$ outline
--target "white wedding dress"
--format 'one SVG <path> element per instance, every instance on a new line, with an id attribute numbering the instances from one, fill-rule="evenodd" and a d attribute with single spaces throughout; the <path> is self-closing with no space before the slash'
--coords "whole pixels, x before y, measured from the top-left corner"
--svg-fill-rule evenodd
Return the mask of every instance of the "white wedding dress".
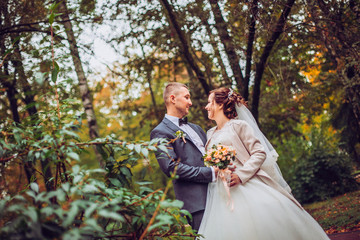
<path id="1" fill-rule="evenodd" d="M 231 209 L 231 204 L 228 204 L 229 198 L 222 181 L 219 179 L 215 182 L 209 184 L 207 200 L 204 216 L 198 233 L 202 235 L 206 240 L 231 240 L 235 239 L 244 240 L 314 240 L 329 239 L 321 227 L 309 214 L 280 192 L 264 183 L 259 177 L 256 175 L 244 184 L 239 184 L 230 188 L 230 192 L 233 205 L 233 209 Z M 231 136 L 230 124 L 226 124 L 222 129 L 214 132 L 209 141 L 206 148 L 219 144 L 233 146 L 235 142 Z M 237 168 L 241 168 L 242 164 L 237 160 L 235 164 Z"/>

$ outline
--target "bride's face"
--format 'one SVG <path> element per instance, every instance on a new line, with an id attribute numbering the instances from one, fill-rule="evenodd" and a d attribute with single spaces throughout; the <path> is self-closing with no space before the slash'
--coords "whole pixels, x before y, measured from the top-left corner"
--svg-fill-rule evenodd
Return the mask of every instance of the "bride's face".
<path id="1" fill-rule="evenodd" d="M 214 93 L 211 93 L 208 98 L 208 103 L 205 108 L 208 112 L 208 118 L 212 120 L 214 120 L 217 115 L 222 109 L 221 105 L 220 105 L 216 103 L 214 97 L 215 97 Z"/>

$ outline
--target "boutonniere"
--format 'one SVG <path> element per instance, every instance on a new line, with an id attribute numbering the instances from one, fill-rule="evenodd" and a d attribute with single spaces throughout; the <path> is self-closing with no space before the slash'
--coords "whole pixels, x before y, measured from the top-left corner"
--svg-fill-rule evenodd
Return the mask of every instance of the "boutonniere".
<path id="1" fill-rule="evenodd" d="M 180 138 L 182 138 L 183 142 L 186 143 L 185 137 L 186 135 L 183 131 L 179 130 L 175 133 L 175 135 L 177 138 L 175 139 Z"/>

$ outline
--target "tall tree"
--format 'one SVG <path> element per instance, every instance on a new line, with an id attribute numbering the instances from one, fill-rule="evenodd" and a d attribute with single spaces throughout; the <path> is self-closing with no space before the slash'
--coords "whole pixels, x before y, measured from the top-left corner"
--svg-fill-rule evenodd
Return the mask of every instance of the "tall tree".
<path id="1" fill-rule="evenodd" d="M 241 71 L 240 64 L 240 58 L 236 52 L 235 44 L 232 38 L 229 33 L 229 29 L 225 20 L 223 16 L 219 5 L 217 0 L 209 0 L 211 6 L 215 21 L 215 26 L 220 37 L 221 41 L 223 45 L 229 61 L 238 90 L 243 94 L 247 101 L 247 96 L 248 90 L 248 86 L 245 84 L 243 75 Z"/>
<path id="2" fill-rule="evenodd" d="M 206 80 L 205 74 L 202 72 L 197 63 L 191 52 L 191 46 L 183 30 L 182 30 L 180 25 L 179 25 L 177 17 L 170 4 L 167 0 L 160 0 L 163 6 L 165 12 L 168 17 L 168 20 L 173 27 L 177 35 L 181 45 L 182 53 L 190 66 L 195 73 L 204 90 L 206 95 L 208 95 L 210 91 L 210 87 L 211 88 Z"/>
<path id="3" fill-rule="evenodd" d="M 91 139 L 99 138 L 99 131 L 95 114 L 93 104 L 91 93 L 89 88 L 85 74 L 80 57 L 79 51 L 78 47 L 77 42 L 69 15 L 69 11 L 67 6 L 67 2 L 68 1 L 64 0 L 60 2 L 59 7 L 61 14 L 60 16 L 66 32 L 67 38 L 69 44 L 70 50 L 74 65 L 75 70 L 78 78 L 81 97 L 86 116 L 89 129 L 89 134 Z M 95 147 L 94 149 L 99 162 L 103 167 L 103 161 L 101 156 Z"/>
<path id="4" fill-rule="evenodd" d="M 288 0 L 285 4 L 281 14 L 275 26 L 272 34 L 266 45 L 263 50 L 260 58 L 256 65 L 256 70 L 254 82 L 254 87 L 252 97 L 252 105 L 251 109 L 255 119 L 258 119 L 258 115 L 259 115 L 258 111 L 260 98 L 260 87 L 262 78 L 265 68 L 267 60 L 273 47 L 279 36 L 283 33 L 285 24 L 292 8 L 296 0 Z"/>

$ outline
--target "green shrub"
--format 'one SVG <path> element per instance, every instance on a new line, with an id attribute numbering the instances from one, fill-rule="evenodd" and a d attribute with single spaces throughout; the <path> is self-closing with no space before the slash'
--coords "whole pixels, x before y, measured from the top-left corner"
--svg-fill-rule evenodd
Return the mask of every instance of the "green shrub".
<path id="1" fill-rule="evenodd" d="M 352 163 L 348 156 L 342 153 L 331 153 L 326 151 L 325 149 L 320 148 L 312 150 L 309 155 L 297 161 L 292 168 L 292 176 L 289 181 L 289 184 L 295 197 L 302 203 L 307 203 L 322 200 L 348 192 L 357 189 L 358 185 L 351 174 L 352 168 Z"/>
<path id="2" fill-rule="evenodd" d="M 71 176 L 72 181 L 64 183 L 54 191 L 46 192 L 40 192 L 37 183 L 30 184 L 30 189 L 26 192 L 25 196 L 19 195 L 12 197 L 7 196 L 0 201 L 0 219 L 7 221 L 0 230 L 0 239 L 84 239 L 115 238 L 137 239 L 144 233 L 145 239 L 153 239 L 159 236 L 183 239 L 183 235 L 191 235 L 191 229 L 186 229 L 187 222 L 184 216 L 189 215 L 187 211 L 179 209 L 184 205 L 181 201 L 166 199 L 164 191 L 154 191 L 147 186 L 148 183 L 139 183 L 140 187 L 138 193 L 122 187 L 122 183 L 116 179 L 110 179 L 113 187 L 108 187 L 104 182 L 91 177 L 92 173 L 106 173 L 102 169 L 90 170 L 80 170 L 80 166 L 73 166 Z M 153 223 L 149 224 L 154 215 Z"/>

